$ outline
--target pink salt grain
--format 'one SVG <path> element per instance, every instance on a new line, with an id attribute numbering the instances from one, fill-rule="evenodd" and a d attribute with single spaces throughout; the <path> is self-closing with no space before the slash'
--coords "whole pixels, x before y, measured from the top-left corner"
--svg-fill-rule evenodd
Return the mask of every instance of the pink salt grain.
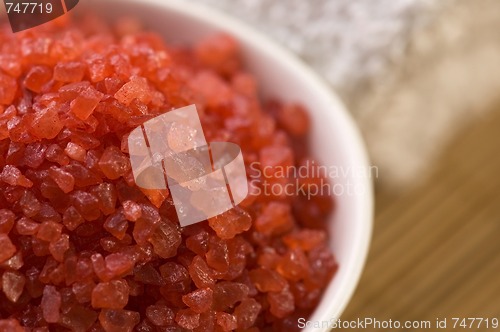
<path id="1" fill-rule="evenodd" d="M 2 276 L 2 289 L 7 299 L 13 303 L 17 302 L 23 292 L 26 280 L 25 276 L 19 272 L 15 271 L 5 271 Z"/>
<path id="2" fill-rule="evenodd" d="M 238 328 L 243 329 L 248 329 L 253 326 L 263 306 L 253 298 L 249 298 L 244 300 L 236 307 L 234 311 L 234 316 L 235 314 L 237 320 Z"/>
<path id="3" fill-rule="evenodd" d="M 52 70 L 45 66 L 33 66 L 26 76 L 24 80 L 24 85 L 30 90 L 37 93 L 40 93 L 44 84 L 48 83 L 52 76 Z"/>
<path id="4" fill-rule="evenodd" d="M 72 191 L 73 191 L 75 181 L 73 176 L 69 173 L 61 169 L 54 166 L 52 166 L 49 170 L 49 174 L 50 176 L 64 193 L 68 193 Z"/>
<path id="5" fill-rule="evenodd" d="M 213 299 L 213 290 L 209 288 L 202 288 L 204 289 L 199 289 L 192 292 L 183 296 L 182 297 L 183 302 L 195 312 L 198 313 L 202 313 L 207 311 L 211 308 Z"/>
<path id="6" fill-rule="evenodd" d="M 77 161 L 84 162 L 85 160 L 86 154 L 86 150 L 84 149 L 79 145 L 75 143 L 71 142 L 69 142 L 64 150 L 65 154 L 72 159 Z"/>
<path id="7" fill-rule="evenodd" d="M 38 239 L 49 242 L 58 240 L 60 238 L 62 230 L 62 225 L 58 223 L 50 221 L 46 222 L 43 222 L 40 226 L 36 236 L 37 236 Z"/>
<path id="8" fill-rule="evenodd" d="M 225 312 L 217 312 L 216 316 L 217 324 L 220 326 L 223 331 L 231 331 L 236 330 L 238 326 L 236 317 L 233 315 L 229 314 Z"/>
<path id="9" fill-rule="evenodd" d="M 0 248 L 2 248 L 0 251 L 0 262 L 4 262 L 6 260 L 10 258 L 15 254 L 16 250 L 16 248 L 12 243 L 8 235 L 4 234 L 0 234 Z"/>
<path id="10" fill-rule="evenodd" d="M 39 111 L 34 114 L 33 120 L 28 128 L 29 132 L 36 137 L 42 139 L 54 139 L 59 133 L 62 129 L 63 125 L 60 119 L 56 110 L 51 108 L 47 108 Z"/>
<path id="11" fill-rule="evenodd" d="M 125 218 L 130 221 L 134 222 L 141 217 L 142 213 L 141 206 L 133 201 L 127 200 L 122 203 Z"/>
<path id="12" fill-rule="evenodd" d="M 83 77 L 85 72 L 85 68 L 83 64 L 79 62 L 68 62 L 66 63 L 60 63 L 55 66 L 54 71 L 54 79 L 61 82 L 77 82 L 81 81 Z"/>
<path id="13" fill-rule="evenodd" d="M 21 235 L 34 235 L 38 232 L 40 225 L 41 224 L 37 223 L 30 219 L 26 217 L 21 217 L 16 223 L 16 231 Z"/>
<path id="14" fill-rule="evenodd" d="M 127 310 L 123 310 L 103 309 L 99 315 L 99 321 L 101 325 L 105 332 L 132 332 L 134 328 L 140 321 L 140 314 L 137 312 Z"/>
<path id="15" fill-rule="evenodd" d="M 186 329 L 194 329 L 198 327 L 200 323 L 200 314 L 196 313 L 190 309 L 182 309 L 177 312 L 175 320 L 180 327 Z"/>
<path id="16" fill-rule="evenodd" d="M 25 332 L 25 330 L 16 319 L 0 319 L 0 329 L 1 331 L 10 332 Z"/>
<path id="17" fill-rule="evenodd" d="M 129 294 L 129 287 L 126 281 L 122 280 L 115 280 L 107 282 L 101 282 L 93 289 L 91 299 L 92 297 L 92 306 L 95 308 L 120 309 L 124 308 L 128 302 Z"/>
<path id="18" fill-rule="evenodd" d="M 60 318 L 60 312 L 62 300 L 61 295 L 54 286 L 48 285 L 44 289 L 42 298 L 41 302 L 41 306 L 43 314 L 43 317 L 47 323 L 57 323 Z"/>
<path id="19" fill-rule="evenodd" d="M 0 174 L 0 180 L 8 184 L 13 186 L 32 187 L 33 183 L 32 181 L 25 177 L 17 167 L 10 165 L 5 165 L 1 173 Z"/>
<path id="20" fill-rule="evenodd" d="M 101 170 L 107 178 L 114 180 L 119 178 L 119 177 L 123 176 L 129 172 L 131 168 L 129 159 L 115 146 L 111 146 L 106 148 L 101 158 L 98 163 Z"/>
<path id="21" fill-rule="evenodd" d="M 166 326 L 170 325 L 174 323 L 175 315 L 174 311 L 165 305 L 156 304 L 158 305 L 151 305 L 146 308 L 146 317 L 156 326 Z"/>
<path id="22" fill-rule="evenodd" d="M 12 211 L 5 209 L 0 209 L 0 233 L 8 234 L 13 227 L 16 216 L 15 215 Z"/>
<path id="23" fill-rule="evenodd" d="M 73 113 L 81 120 L 87 120 L 92 114 L 101 100 L 105 96 L 100 92 L 92 87 L 88 87 L 88 88 L 82 91 L 70 104 L 70 108 Z"/>
<path id="24" fill-rule="evenodd" d="M 150 101 L 152 97 L 151 92 L 146 79 L 142 77 L 133 76 L 129 82 L 122 86 L 114 96 L 119 102 L 125 105 L 130 105 L 133 100 L 137 99 L 146 104 Z"/>

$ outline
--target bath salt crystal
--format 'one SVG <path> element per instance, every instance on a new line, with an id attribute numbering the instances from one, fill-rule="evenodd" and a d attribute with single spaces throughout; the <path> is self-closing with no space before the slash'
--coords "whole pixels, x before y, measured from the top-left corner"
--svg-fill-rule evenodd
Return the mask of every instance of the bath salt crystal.
<path id="1" fill-rule="evenodd" d="M 101 170 L 107 178 L 114 180 L 119 178 L 119 177 L 123 176 L 129 172 L 131 168 L 130 161 L 117 147 L 112 146 L 107 148 L 103 153 L 101 158 L 98 163 Z"/>
<path id="2" fill-rule="evenodd" d="M 208 266 L 204 259 L 199 256 L 195 256 L 188 269 L 191 277 L 193 281 L 198 288 L 213 287 L 215 282 L 213 275 L 213 273 Z"/>
<path id="3" fill-rule="evenodd" d="M 93 113 L 97 106 L 104 96 L 101 92 L 91 87 L 85 89 L 71 102 L 70 107 L 71 111 L 81 120 L 87 120 Z"/>
<path id="4" fill-rule="evenodd" d="M 5 209 L 0 209 L 0 233 L 7 234 L 8 234 L 13 227 L 16 216 L 11 210 Z"/>
<path id="5" fill-rule="evenodd" d="M 72 159 L 77 161 L 84 162 L 85 160 L 86 154 L 86 150 L 79 145 L 75 143 L 71 142 L 69 142 L 64 150 L 65 154 Z"/>
<path id="6" fill-rule="evenodd" d="M 288 288 L 285 288 L 279 292 L 269 292 L 267 296 L 268 301 L 270 305 L 270 312 L 277 317 L 281 318 L 285 317 L 294 311 L 295 307 L 294 299 L 293 295 Z"/>
<path id="7" fill-rule="evenodd" d="M 263 306 L 253 298 L 249 298 L 244 300 L 235 308 L 234 313 L 235 318 L 236 316 L 238 328 L 243 329 L 247 329 L 251 327 L 255 322 Z"/>
<path id="8" fill-rule="evenodd" d="M 37 93 L 40 93 L 44 85 L 49 82 L 53 75 L 52 71 L 49 67 L 45 66 L 33 66 L 26 76 L 24 80 L 24 85 L 30 90 Z"/>
<path id="9" fill-rule="evenodd" d="M 2 276 L 2 289 L 7 299 L 13 303 L 17 302 L 23 292 L 26 281 L 25 276 L 19 272 L 15 271 L 5 271 Z"/>
<path id="10" fill-rule="evenodd" d="M 54 139 L 59 133 L 62 129 L 63 125 L 59 117 L 57 110 L 51 108 L 47 108 L 36 112 L 30 126 L 26 128 L 31 134 L 40 139 Z"/>
<path id="11" fill-rule="evenodd" d="M 99 321 L 103 328 L 105 332 L 132 332 L 134 328 L 140 321 L 140 315 L 138 312 L 126 310 L 103 309 L 99 315 Z"/>
<path id="12" fill-rule="evenodd" d="M 16 80 L 13 78 L 0 72 L 0 105 L 8 105 L 12 104 L 13 100 L 14 100 L 17 89 L 18 88 Z"/>
<path id="13" fill-rule="evenodd" d="M 118 90 L 114 96 L 119 102 L 125 105 L 129 105 L 135 98 L 146 104 L 151 100 L 152 96 L 151 92 L 146 79 L 142 77 L 134 76 L 130 81 L 125 84 Z"/>
<path id="14" fill-rule="evenodd" d="M 192 292 L 183 296 L 182 297 L 183 302 L 195 312 L 198 313 L 202 313 L 207 311 L 211 308 L 213 300 L 213 290 L 209 288 L 202 288 L 204 289 L 199 289 Z"/>
<path id="15" fill-rule="evenodd" d="M 73 175 L 61 169 L 54 166 L 49 169 L 49 175 L 56 183 L 63 192 L 67 194 L 68 193 L 72 191 L 73 191 L 75 182 Z"/>
<path id="16" fill-rule="evenodd" d="M 41 305 L 44 320 L 49 323 L 57 323 L 60 318 L 60 313 L 62 300 L 61 295 L 54 286 L 46 285 L 44 289 L 42 298 L 40 307 Z"/>
<path id="17" fill-rule="evenodd" d="M 1 173 L 0 174 L 0 180 L 8 184 L 13 186 L 32 187 L 33 183 L 29 179 L 25 177 L 17 167 L 10 165 L 5 165 Z"/>
<path id="18" fill-rule="evenodd" d="M 173 310 L 165 305 L 157 304 L 155 305 L 151 305 L 146 308 L 146 317 L 156 326 L 167 326 L 173 323 L 175 318 L 175 314 Z"/>
<path id="19" fill-rule="evenodd" d="M 226 313 L 227 312 L 217 312 L 216 316 L 217 322 L 217 324 L 221 327 L 223 331 L 231 331 L 236 330 L 238 326 L 236 317 L 234 315 Z"/>
<path id="20" fill-rule="evenodd" d="M 92 292 L 91 299 L 92 306 L 95 308 L 118 309 L 123 309 L 128 302 L 129 296 L 129 287 L 126 281 L 122 280 L 115 280 L 107 282 L 102 282 L 96 285 Z"/>
<path id="21" fill-rule="evenodd" d="M 67 62 L 65 63 L 60 63 L 55 66 L 54 71 L 54 79 L 61 82 L 78 82 L 82 80 L 85 73 L 85 66 L 80 62 Z"/>
<path id="22" fill-rule="evenodd" d="M 200 314 L 196 313 L 190 309 L 182 309 L 177 312 L 175 320 L 179 326 L 185 329 L 194 329 L 198 327 L 200 323 Z"/>

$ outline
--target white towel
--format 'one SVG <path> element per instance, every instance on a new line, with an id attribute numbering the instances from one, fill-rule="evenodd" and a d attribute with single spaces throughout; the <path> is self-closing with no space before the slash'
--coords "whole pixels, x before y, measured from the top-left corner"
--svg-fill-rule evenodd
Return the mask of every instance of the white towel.
<path id="1" fill-rule="evenodd" d="M 492 102 L 500 90 L 500 1 L 495 0 L 256 0 L 196 0 L 230 13 L 269 35 L 302 58 L 328 80 L 358 121 L 367 142 L 374 165 L 379 166 L 380 183 L 397 187 L 419 183 L 436 158 L 456 131 Z"/>

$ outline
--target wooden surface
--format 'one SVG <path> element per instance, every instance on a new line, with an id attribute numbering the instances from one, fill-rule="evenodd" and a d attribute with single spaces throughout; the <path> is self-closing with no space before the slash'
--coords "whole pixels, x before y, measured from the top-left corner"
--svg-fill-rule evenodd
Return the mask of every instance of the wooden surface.
<path id="1" fill-rule="evenodd" d="M 342 319 L 347 320 L 370 317 L 382 320 L 428 320 L 435 322 L 436 318 L 469 317 L 500 317 L 500 112 L 494 112 L 465 130 L 449 147 L 439 161 L 431 177 L 423 180 L 420 186 L 408 192 L 397 194 L 378 189 L 376 195 L 376 215 L 373 240 L 366 267 L 356 292 Z M 364 331 L 381 331 L 372 328 Z M 487 331 L 483 328 L 473 331 Z"/>

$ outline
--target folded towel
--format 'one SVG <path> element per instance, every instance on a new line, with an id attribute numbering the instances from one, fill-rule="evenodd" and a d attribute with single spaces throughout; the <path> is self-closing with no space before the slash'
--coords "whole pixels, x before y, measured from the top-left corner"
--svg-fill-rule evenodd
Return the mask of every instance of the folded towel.
<path id="1" fill-rule="evenodd" d="M 493 101 L 500 90 L 500 1 L 494 0 L 312 0 L 196 0 L 223 10 L 245 21 L 269 35 L 301 57 L 328 80 L 347 105 L 357 120 L 367 141 L 374 165 L 379 166 L 380 182 L 393 187 L 409 186 L 420 181 L 456 130 L 475 117 Z"/>

